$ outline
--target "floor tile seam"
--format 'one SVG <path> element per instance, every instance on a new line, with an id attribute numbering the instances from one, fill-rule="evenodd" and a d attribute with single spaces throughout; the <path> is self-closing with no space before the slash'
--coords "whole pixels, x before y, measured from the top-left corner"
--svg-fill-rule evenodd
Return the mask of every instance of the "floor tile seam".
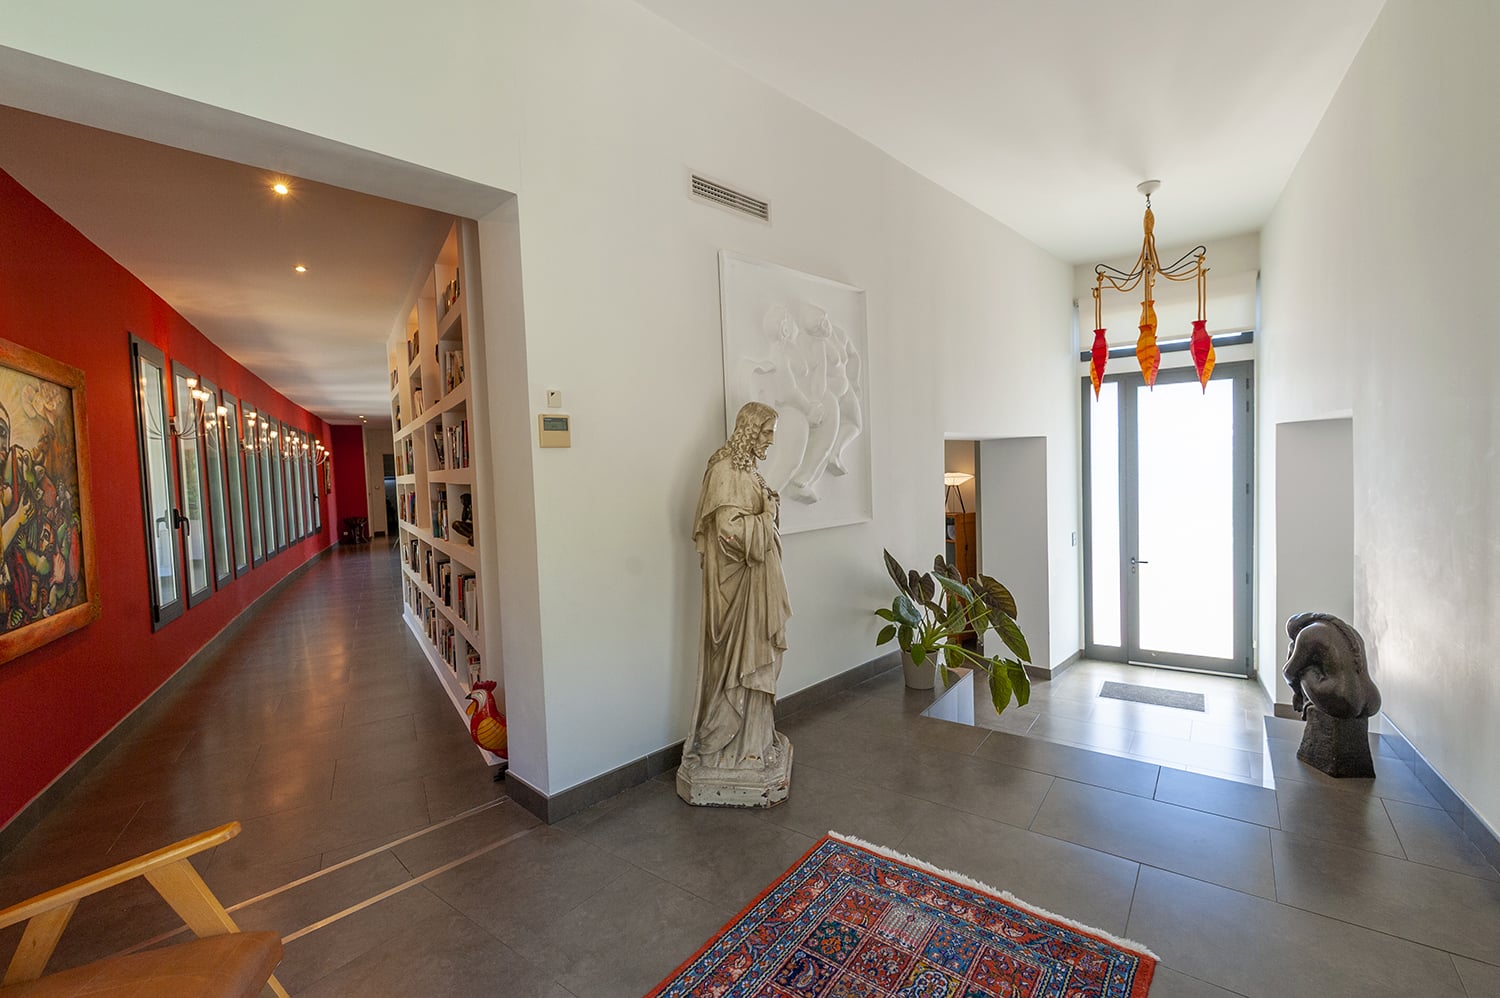
<path id="1" fill-rule="evenodd" d="M 1088 788 L 1104 790 L 1187 812 L 1232 822 L 1252 830 L 1258 829 L 1267 832 L 1272 831 L 1268 827 L 1256 822 L 1214 812 L 1210 812 L 1173 802 L 1159 800 L 1153 797 L 1149 798 L 1108 787 L 1101 787 L 1081 781 L 1057 776 L 1057 780 L 1071 783 Z"/>
<path id="2" fill-rule="evenodd" d="M 1273 896 L 1267 896 L 1219 882 L 1209 880 L 1191 873 L 1162 866 L 1158 863 L 1139 858 L 1096 845 L 1078 841 L 1031 827 L 1027 830 L 1039 835 L 1080 848 L 1135 864 L 1192 880 L 1211 886 L 1233 891 L 1246 896 L 1274 903 L 1281 903 Z M 1274 871 L 1271 890 L 1275 890 Z M 1274 866 L 1274 853 L 1272 857 Z"/>
<path id="3" fill-rule="evenodd" d="M 1040 775 L 1082 783 L 1150 799 L 1148 795 L 1104 784 L 1090 784 L 1084 780 L 1016 762 L 1009 762 L 988 756 L 975 756 L 977 758 Z M 1159 782 L 1161 764 L 1123 756 L 1118 756 L 1083 745 L 1050 741 L 1045 739 L 1034 739 L 1048 744 L 1063 745 L 1069 748 L 1075 748 L 1116 759 L 1125 759 L 1131 762 L 1140 762 L 1145 765 L 1154 766 L 1158 771 L 1156 778 Z M 1029 737 L 1023 735 L 1017 737 Z"/>
<path id="4" fill-rule="evenodd" d="M 1154 795 L 1151 799 L 1159 803 L 1167 804 L 1204 814 L 1231 819 L 1247 825 L 1279 831 L 1285 830 L 1280 826 L 1279 811 L 1276 825 L 1267 825 L 1262 822 L 1227 814 L 1207 808 L 1177 801 L 1165 800 Z"/>
<path id="5" fill-rule="evenodd" d="M 392 851 L 398 847 L 423 836 L 510 800 L 509 796 L 498 798 L 438 822 L 429 824 L 418 830 L 319 870 L 227 907 L 226 911 L 232 913 L 256 904 L 386 852 L 392 852 L 393 857 L 400 861 Z"/>
<path id="6" fill-rule="evenodd" d="M 1046 835 L 1046 833 L 1037 831 L 1034 827 L 1047 800 L 1061 778 L 1054 775 L 1051 783 L 1049 783 L 1027 825 L 1023 827 L 1026 831 L 1041 835 L 1061 841 L 1067 841 L 1054 836 Z M 1077 842 L 1073 845 L 1082 845 Z"/>
<path id="7" fill-rule="evenodd" d="M 133 809 L 130 816 L 126 821 L 122 823 L 119 830 L 101 855 L 107 856 L 119 842 L 129 828 L 140 814 L 145 806 L 146 801 L 142 801 Z"/>
<path id="8" fill-rule="evenodd" d="M 1391 815 L 1385 798 L 1376 798 L 1380 801 L 1382 815 L 1386 818 L 1401 853 L 1401 858 L 1409 862 L 1418 862 L 1411 859 L 1407 852 L 1405 844 L 1397 827 L 1394 819 Z M 1431 865 L 1419 863 L 1417 865 Z"/>
<path id="9" fill-rule="evenodd" d="M 377 893 L 372 897 L 356 903 L 283 937 L 283 944 L 288 944 L 381 902 L 412 888 L 419 886 L 436 877 L 453 870 L 486 854 L 531 834 L 539 825 L 518 831 L 416 877 Z"/>
<path id="10" fill-rule="evenodd" d="M 1280 833 L 1293 839 L 1321 845 L 1328 845 L 1407 864 L 1419 868 L 1423 871 L 1430 871 L 1462 877 L 1477 884 L 1493 887 L 1500 883 L 1496 879 L 1473 875 L 1459 871 L 1397 856 L 1333 840 L 1280 829 Z"/>
<path id="11" fill-rule="evenodd" d="M 1452 949 L 1445 945 L 1402 935 L 1386 929 L 1380 928 L 1291 902 L 1276 900 L 1275 903 L 1282 907 L 1331 921 L 1447 955 L 1451 958 L 1458 957 L 1500 969 L 1500 965 L 1478 957 Z M 1422 924 L 1418 920 L 1410 920 L 1415 924 Z M 1462 987 L 1462 978 L 1459 974 L 1460 983 Z M 1454 963 L 1455 974 L 1458 968 Z"/>
<path id="12" fill-rule="evenodd" d="M 1252 998 L 1245 992 L 1238 991 L 1221 983 L 1203 978 L 1169 965 L 1162 961 L 1158 961 L 1158 967 L 1167 969 L 1187 979 L 1203 984 L 1239 998 Z"/>

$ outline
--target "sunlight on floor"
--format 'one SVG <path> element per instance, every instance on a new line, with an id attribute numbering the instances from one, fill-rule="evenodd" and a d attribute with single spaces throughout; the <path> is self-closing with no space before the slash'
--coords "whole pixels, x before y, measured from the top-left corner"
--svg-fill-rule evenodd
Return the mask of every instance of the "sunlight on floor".
<path id="1" fill-rule="evenodd" d="M 975 684 L 975 725 L 1127 757 L 1170 767 L 1263 786 L 1273 785 L 1263 719 L 1273 708 L 1257 681 L 1087 660 L 1074 664 L 1053 681 L 1032 683 L 1030 701 L 1026 707 L 1013 706 L 997 716 L 982 684 Z M 1100 688 L 1109 681 L 1204 694 L 1204 712 L 1099 697 Z"/>

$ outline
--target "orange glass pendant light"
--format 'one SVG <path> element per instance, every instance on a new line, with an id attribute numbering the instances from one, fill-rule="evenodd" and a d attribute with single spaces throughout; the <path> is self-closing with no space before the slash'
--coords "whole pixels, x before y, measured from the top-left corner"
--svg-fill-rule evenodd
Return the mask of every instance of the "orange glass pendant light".
<path id="1" fill-rule="evenodd" d="M 1090 367 L 1090 376 L 1097 400 L 1108 350 L 1102 318 L 1102 294 L 1105 288 L 1126 293 L 1142 289 L 1142 305 L 1136 355 L 1147 386 L 1154 386 L 1160 364 L 1160 349 L 1156 343 L 1157 324 L 1154 295 L 1156 278 L 1174 281 L 1195 280 L 1198 293 L 1198 316 L 1194 322 L 1190 347 L 1203 389 L 1214 368 L 1213 342 L 1206 331 L 1205 300 L 1206 283 L 1205 246 L 1199 245 L 1166 268 L 1159 263 L 1154 235 L 1154 215 L 1151 209 L 1151 195 L 1162 186 L 1159 180 L 1147 180 L 1138 185 L 1137 190 L 1146 197 L 1141 251 L 1131 270 L 1126 271 L 1103 264 L 1096 265 L 1096 286 L 1093 290 L 1095 309 L 1095 336 Z"/>

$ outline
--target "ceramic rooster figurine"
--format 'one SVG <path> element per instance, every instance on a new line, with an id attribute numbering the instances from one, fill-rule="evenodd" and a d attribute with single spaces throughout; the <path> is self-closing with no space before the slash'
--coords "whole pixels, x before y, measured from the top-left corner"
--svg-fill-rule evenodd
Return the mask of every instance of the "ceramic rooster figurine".
<path id="1" fill-rule="evenodd" d="M 474 683 L 472 691 L 464 698 L 469 702 L 464 711 L 470 719 L 470 730 L 473 741 L 482 748 L 504 758 L 507 750 L 507 732 L 505 716 L 499 711 L 493 693 L 497 683 L 491 679 Z"/>

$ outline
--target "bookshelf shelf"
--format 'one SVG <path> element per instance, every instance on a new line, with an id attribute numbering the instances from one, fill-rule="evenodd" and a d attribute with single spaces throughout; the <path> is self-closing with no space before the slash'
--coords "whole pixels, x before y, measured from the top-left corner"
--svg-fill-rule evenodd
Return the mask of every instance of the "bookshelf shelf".
<path id="1" fill-rule="evenodd" d="M 470 281 L 477 281 L 477 228 L 470 222 L 454 222 L 406 318 L 393 333 L 388 346 L 389 367 L 396 383 L 391 399 L 397 466 L 398 553 L 402 564 L 403 617 L 463 718 L 464 697 L 479 679 L 500 679 L 498 662 L 486 659 L 482 607 L 484 592 L 476 537 L 466 544 L 458 527 L 466 509 L 472 534 L 476 484 L 485 480 L 480 472 L 481 450 L 473 436 L 480 427 L 471 425 L 471 346 L 481 332 L 477 295 L 463 293 Z M 486 753 L 491 763 L 502 761 Z"/>

